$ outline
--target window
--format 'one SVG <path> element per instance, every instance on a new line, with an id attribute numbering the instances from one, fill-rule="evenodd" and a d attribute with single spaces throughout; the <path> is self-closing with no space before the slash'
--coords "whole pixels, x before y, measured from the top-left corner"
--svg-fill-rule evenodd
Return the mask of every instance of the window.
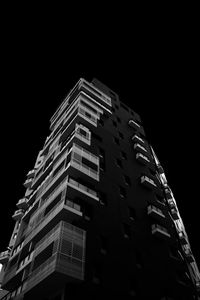
<path id="1" fill-rule="evenodd" d="M 129 217 L 131 220 L 135 220 L 136 216 L 135 209 L 132 207 L 128 207 L 129 213 Z"/>
<path id="2" fill-rule="evenodd" d="M 120 132 L 118 133 L 120 138 L 123 139 L 124 139 L 124 135 Z"/>
<path id="3" fill-rule="evenodd" d="M 106 193 L 100 192 L 99 193 L 99 199 L 101 204 L 103 205 L 107 205 L 107 200 Z"/>
<path id="4" fill-rule="evenodd" d="M 117 122 L 113 120 L 112 122 L 114 127 L 117 127 Z"/>
<path id="5" fill-rule="evenodd" d="M 123 223 L 123 227 L 124 237 L 129 239 L 130 237 L 131 239 L 131 229 L 130 225 L 129 225 L 125 223 Z"/>
<path id="6" fill-rule="evenodd" d="M 120 145 L 119 140 L 118 138 L 114 137 L 113 139 L 115 143 L 115 144 Z"/>
<path id="7" fill-rule="evenodd" d="M 123 151 L 121 151 L 121 156 L 123 159 L 127 159 L 127 154 Z"/>
<path id="8" fill-rule="evenodd" d="M 101 235 L 100 237 L 101 241 L 101 247 L 100 252 L 103 254 L 107 254 L 108 248 L 108 241 L 106 237 Z"/>
<path id="9" fill-rule="evenodd" d="M 86 111 L 85 112 L 85 116 L 89 118 L 93 117 L 91 115 L 91 114 Z"/>
<path id="10" fill-rule="evenodd" d="M 102 126 L 104 126 L 104 123 L 102 119 L 99 119 L 99 124 Z"/>
<path id="11" fill-rule="evenodd" d="M 46 207 L 44 214 L 44 216 L 55 207 L 56 204 L 60 201 L 62 196 L 62 192 Z"/>
<path id="12" fill-rule="evenodd" d="M 103 150 L 100 146 L 99 148 L 99 152 L 100 162 L 100 170 L 105 171 L 105 153 L 104 148 Z"/>
<path id="13" fill-rule="evenodd" d="M 115 108 L 118 109 L 119 109 L 119 107 L 116 103 L 115 105 Z"/>
<path id="14" fill-rule="evenodd" d="M 123 168 L 123 166 L 121 160 L 117 158 L 116 161 L 116 165 L 121 168 Z"/>
<path id="15" fill-rule="evenodd" d="M 124 188 L 121 186 L 119 187 L 120 195 L 123 199 L 124 198 L 126 197 L 126 192 L 125 188 Z"/>
<path id="16" fill-rule="evenodd" d="M 137 249 L 135 251 L 136 265 L 137 268 L 140 269 L 142 268 L 143 264 L 141 252 Z"/>
<path id="17" fill-rule="evenodd" d="M 92 219 L 93 215 L 93 210 L 92 206 L 86 203 L 84 203 L 83 211 L 84 215 L 84 218 L 88 221 L 90 221 Z"/>
<path id="18" fill-rule="evenodd" d="M 124 178 L 126 185 L 131 186 L 131 181 L 129 177 L 130 176 L 124 175 Z"/>
<path id="19" fill-rule="evenodd" d="M 70 199 L 71 200 L 67 199 L 66 198 L 65 203 L 68 207 L 74 208 L 73 209 L 80 212 L 81 210 L 81 206 L 77 203 L 76 203 Z"/>
<path id="20" fill-rule="evenodd" d="M 110 90 L 109 91 L 110 96 L 115 102 L 116 100 L 116 94 Z"/>
<path id="21" fill-rule="evenodd" d="M 121 122 L 121 121 L 120 117 L 117 116 L 117 120 L 120 124 Z"/>
<path id="22" fill-rule="evenodd" d="M 92 137 L 96 139 L 97 141 L 102 142 L 102 137 L 93 132 L 92 133 Z"/>
<path id="23" fill-rule="evenodd" d="M 51 243 L 51 244 L 44 249 L 41 253 L 37 255 L 34 261 L 34 262 L 33 266 L 32 271 L 34 270 L 42 264 L 49 258 L 52 256 L 54 242 Z"/>
<path id="24" fill-rule="evenodd" d="M 96 263 L 93 268 L 93 283 L 98 284 L 100 284 L 101 278 L 101 270 L 100 265 Z"/>
<path id="25" fill-rule="evenodd" d="M 120 102 L 120 106 L 128 112 L 129 112 L 129 110 L 127 106 L 125 104 L 121 103 Z"/>

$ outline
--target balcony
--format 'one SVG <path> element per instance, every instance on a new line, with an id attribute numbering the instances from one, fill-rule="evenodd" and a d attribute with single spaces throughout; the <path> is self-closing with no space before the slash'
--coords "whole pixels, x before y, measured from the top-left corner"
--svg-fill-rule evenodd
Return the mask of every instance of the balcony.
<path id="1" fill-rule="evenodd" d="M 89 188 L 75 180 L 71 178 L 69 178 L 67 185 L 67 195 L 71 196 L 73 198 L 77 196 L 77 191 L 80 192 L 80 196 L 84 198 L 84 195 L 86 195 L 87 200 L 88 198 L 89 197 L 97 201 L 99 201 L 99 196 L 98 198 L 97 192 Z"/>
<path id="2" fill-rule="evenodd" d="M 141 176 L 140 181 L 141 184 L 145 187 L 149 189 L 156 188 L 157 186 L 153 180 L 147 176 L 146 175 L 142 175 L 144 176 Z"/>
<path id="3" fill-rule="evenodd" d="M 139 144 L 140 143 L 135 143 L 137 144 L 134 144 L 134 150 L 137 151 L 141 152 L 141 151 L 146 154 L 147 152 L 146 148 Z"/>
<path id="4" fill-rule="evenodd" d="M 179 240 L 181 244 L 182 245 L 186 245 L 188 243 L 186 238 L 183 233 L 184 232 L 180 232 L 179 235 Z"/>
<path id="5" fill-rule="evenodd" d="M 7 263 L 9 259 L 10 255 L 10 251 L 8 250 L 5 251 L 0 253 L 0 263 L 3 264 Z"/>
<path id="6" fill-rule="evenodd" d="M 142 138 L 135 134 L 132 138 L 132 141 L 135 142 L 142 142 L 140 143 L 145 144 L 145 142 Z"/>
<path id="7" fill-rule="evenodd" d="M 24 187 L 26 188 L 30 188 L 32 184 L 33 180 L 33 178 L 29 178 L 31 179 L 27 179 L 24 183 Z"/>
<path id="8" fill-rule="evenodd" d="M 176 209 L 177 208 L 172 208 L 171 210 L 171 214 L 174 220 L 178 220 L 179 219 L 178 212 Z"/>
<path id="9" fill-rule="evenodd" d="M 136 130 L 140 129 L 140 125 L 133 120 L 129 120 L 128 123 L 129 126 L 135 130 Z"/>
<path id="10" fill-rule="evenodd" d="M 17 209 L 12 217 L 15 221 L 21 220 L 22 216 L 23 218 L 24 213 L 25 212 L 21 209 L 18 210 Z"/>
<path id="11" fill-rule="evenodd" d="M 162 210 L 155 206 L 151 205 L 149 205 L 147 209 L 147 214 L 152 217 L 159 220 L 165 218 L 165 216 L 162 211 Z"/>
<path id="12" fill-rule="evenodd" d="M 176 207 L 174 202 L 172 198 L 170 199 L 168 199 L 168 203 L 171 209 L 175 209 Z"/>
<path id="13" fill-rule="evenodd" d="M 163 239 L 169 240 L 169 239 L 171 236 L 168 232 L 166 228 L 157 224 L 153 224 L 152 227 L 152 234 L 156 237 Z"/>
<path id="14" fill-rule="evenodd" d="M 24 209 L 25 211 L 28 207 L 27 199 L 25 198 L 20 199 L 17 203 L 18 204 L 16 204 L 19 209 Z"/>
<path id="15" fill-rule="evenodd" d="M 141 153 L 136 153 L 136 160 L 145 165 L 148 163 L 150 163 L 150 161 L 147 156 L 146 156 Z"/>
<path id="16" fill-rule="evenodd" d="M 35 175 L 35 169 L 34 169 L 30 171 L 29 171 L 27 175 L 27 179 L 33 178 Z"/>
<path id="17" fill-rule="evenodd" d="M 65 283 L 84 279 L 85 257 L 85 248 L 86 232 L 79 228 L 63 221 L 61 221 L 39 241 L 36 247 L 32 270 L 30 272 L 24 288 L 25 293 L 29 292 L 30 294 L 35 293 L 34 297 L 29 298 L 40 299 L 44 297 L 45 291 L 46 288 L 51 289 L 51 285 L 55 290 L 55 285 L 59 290 Z"/>

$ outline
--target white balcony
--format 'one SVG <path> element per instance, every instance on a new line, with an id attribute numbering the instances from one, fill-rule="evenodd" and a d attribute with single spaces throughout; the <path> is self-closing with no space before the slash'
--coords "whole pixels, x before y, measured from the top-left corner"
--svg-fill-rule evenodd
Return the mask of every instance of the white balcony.
<path id="1" fill-rule="evenodd" d="M 183 233 L 184 232 L 180 232 L 179 234 L 179 238 L 181 245 L 186 245 L 188 243 L 186 238 Z"/>
<path id="2" fill-rule="evenodd" d="M 10 255 L 10 252 L 11 251 L 7 250 L 3 252 L 0 252 L 0 263 L 3 264 L 7 263 L 9 259 Z"/>
<path id="3" fill-rule="evenodd" d="M 171 210 L 171 214 L 174 220 L 178 220 L 179 219 L 178 212 L 176 209 L 177 208 L 172 208 Z"/>
<path id="4" fill-rule="evenodd" d="M 192 253 L 190 249 L 187 249 L 185 252 L 185 256 L 187 261 L 190 263 L 194 262 L 194 255 L 193 257 Z"/>
<path id="5" fill-rule="evenodd" d="M 157 187 L 157 186 L 153 180 L 147 176 L 145 175 L 143 175 L 140 179 L 141 184 L 146 187 L 150 189 Z"/>
<path id="6" fill-rule="evenodd" d="M 136 153 L 136 160 L 145 165 L 150 162 L 150 161 L 147 156 L 146 156 L 141 153 Z"/>
<path id="7" fill-rule="evenodd" d="M 129 126 L 136 130 L 138 130 L 140 127 L 140 125 L 136 122 L 133 120 L 129 120 L 128 123 Z"/>
<path id="8" fill-rule="evenodd" d="M 134 150 L 139 151 L 143 151 L 141 152 L 147 153 L 147 152 L 146 148 L 139 144 L 140 143 L 135 143 L 134 146 Z"/>
<path id="9" fill-rule="evenodd" d="M 152 217 L 157 219 L 161 219 L 165 218 L 165 216 L 162 211 L 162 210 L 157 207 L 153 206 L 154 205 L 149 205 L 147 209 L 147 214 Z"/>
<path id="10" fill-rule="evenodd" d="M 27 209 L 28 207 L 27 199 L 25 198 L 20 199 L 17 203 L 18 204 L 16 204 L 19 209 Z"/>
<path id="11" fill-rule="evenodd" d="M 34 169 L 30 171 L 29 171 L 27 175 L 28 180 L 29 179 L 34 177 L 35 175 L 35 169 Z"/>
<path id="12" fill-rule="evenodd" d="M 29 178 L 31 179 L 27 179 L 24 183 L 25 188 L 30 188 L 32 184 L 33 180 L 33 178 Z"/>
<path id="13" fill-rule="evenodd" d="M 23 217 L 24 213 L 22 209 L 19 209 L 18 211 L 17 209 L 12 217 L 15 221 L 19 220 Z"/>
<path id="14" fill-rule="evenodd" d="M 143 139 L 137 135 L 136 134 L 132 137 L 132 141 L 135 142 L 140 142 L 144 144 L 145 143 Z"/>
<path id="15" fill-rule="evenodd" d="M 166 239 L 168 240 L 171 236 L 167 230 L 167 229 L 157 224 L 153 224 L 152 227 L 152 234 L 157 237 L 162 239 Z"/>
<path id="16" fill-rule="evenodd" d="M 175 209 L 175 207 L 176 207 L 174 202 L 172 198 L 170 199 L 168 199 L 168 203 L 171 209 Z"/>

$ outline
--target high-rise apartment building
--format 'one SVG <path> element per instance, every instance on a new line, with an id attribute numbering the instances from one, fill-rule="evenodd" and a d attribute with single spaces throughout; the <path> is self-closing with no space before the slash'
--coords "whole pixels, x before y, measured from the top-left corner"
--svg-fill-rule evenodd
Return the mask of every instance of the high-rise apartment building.
<path id="1" fill-rule="evenodd" d="M 12 217 L 16 222 L 7 251 L 0 253 L 0 261 L 3 265 L 4 274 L 2 288 L 10 292 L 2 299 L 20 299 L 57 300 L 85 298 L 90 299 L 142 299 L 186 299 L 197 299 L 200 286 L 200 276 L 177 205 L 162 168 L 152 146 L 148 143 L 140 117 L 128 106 L 121 102 L 117 94 L 95 79 L 90 83 L 81 78 L 58 108 L 50 121 L 50 133 L 37 157 L 34 168 L 28 173 L 24 185 L 26 189 L 25 196 L 16 203 L 17 208 Z"/>

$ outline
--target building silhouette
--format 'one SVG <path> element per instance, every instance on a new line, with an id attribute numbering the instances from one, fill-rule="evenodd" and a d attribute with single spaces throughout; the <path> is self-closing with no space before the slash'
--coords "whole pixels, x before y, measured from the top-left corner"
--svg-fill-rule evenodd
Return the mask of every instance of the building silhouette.
<path id="1" fill-rule="evenodd" d="M 50 133 L 38 155 L 34 168 L 28 174 L 24 185 L 26 189 L 25 196 L 16 203 L 17 209 L 12 216 L 15 221 L 15 226 L 7 249 L 0 254 L 0 261 L 3 265 L 1 273 L 2 278 L 2 299 L 25 299 L 52 300 L 77 299 L 82 296 L 91 299 L 101 299 L 105 297 L 112 299 L 186 299 L 197 299 L 200 287 L 200 276 L 176 202 L 169 186 L 162 167 L 152 147 L 147 140 L 140 116 L 120 100 L 118 95 L 96 79 L 89 83 L 84 79 L 80 79 L 58 108 L 50 121 Z"/>

